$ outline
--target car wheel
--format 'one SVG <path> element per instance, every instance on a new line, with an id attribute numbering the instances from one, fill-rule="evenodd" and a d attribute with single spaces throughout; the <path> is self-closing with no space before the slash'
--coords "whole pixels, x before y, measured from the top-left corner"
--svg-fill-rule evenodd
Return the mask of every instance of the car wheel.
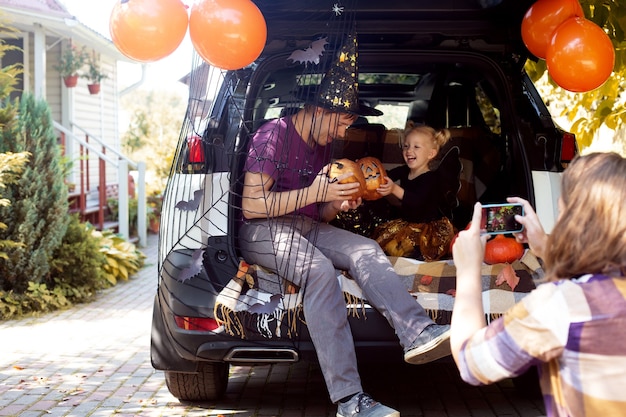
<path id="1" fill-rule="evenodd" d="M 198 365 L 198 371 L 194 373 L 186 373 L 171 371 L 165 371 L 165 379 L 168 389 L 172 395 L 182 401 L 211 401 L 219 399 L 224 393 L 228 382 L 229 364 L 218 362 L 200 362 Z"/>

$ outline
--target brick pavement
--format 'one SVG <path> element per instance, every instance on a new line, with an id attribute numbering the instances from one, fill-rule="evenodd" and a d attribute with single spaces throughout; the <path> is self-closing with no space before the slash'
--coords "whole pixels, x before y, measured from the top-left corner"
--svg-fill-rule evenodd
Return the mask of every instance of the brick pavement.
<path id="1" fill-rule="evenodd" d="M 148 257 L 146 266 L 132 279 L 102 293 L 95 302 L 38 317 L 0 323 L 0 416 L 38 417 L 43 416 L 109 417 L 144 416 L 149 417 L 166 416 L 315 417 L 334 416 L 336 408 L 329 402 L 321 374 L 317 365 L 304 363 L 251 367 L 232 367 L 227 393 L 224 399 L 216 403 L 198 404 L 180 404 L 167 390 L 162 372 L 152 369 L 149 357 L 149 340 L 152 302 L 156 289 L 156 236 L 150 234 L 148 247 L 142 249 Z M 486 387 L 477 388 L 463 384 L 450 360 L 438 362 L 417 367 L 400 364 L 371 365 L 362 369 L 363 385 L 377 399 L 400 410 L 403 417 L 474 417 L 503 416 L 535 417 L 543 415 L 541 399 L 521 397 L 509 381 Z"/>

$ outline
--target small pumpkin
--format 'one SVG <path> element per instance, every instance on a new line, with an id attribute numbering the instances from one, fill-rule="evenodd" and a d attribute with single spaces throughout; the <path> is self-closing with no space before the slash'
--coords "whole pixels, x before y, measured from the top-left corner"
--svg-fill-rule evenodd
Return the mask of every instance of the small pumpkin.
<path id="1" fill-rule="evenodd" d="M 507 263 L 511 263 L 522 258 L 524 251 L 523 245 L 515 240 L 515 238 L 509 237 L 508 238 L 501 234 L 497 235 L 486 243 L 484 260 L 486 264 Z"/>
<path id="2" fill-rule="evenodd" d="M 359 184 L 359 188 L 357 192 L 350 195 L 349 200 L 355 200 L 362 196 L 365 189 L 365 178 L 358 164 L 355 162 L 346 158 L 343 158 L 332 162 L 328 173 L 329 181 L 332 182 L 338 181 L 339 177 L 348 173 L 351 173 L 352 175 L 341 180 L 338 182 L 344 184 L 358 182 Z"/>
<path id="3" fill-rule="evenodd" d="M 386 172 L 382 163 L 378 158 L 372 157 L 365 157 L 359 159 L 356 161 L 364 175 L 365 181 L 365 188 L 363 196 L 364 200 L 376 200 L 384 197 L 375 190 L 385 182 Z"/>

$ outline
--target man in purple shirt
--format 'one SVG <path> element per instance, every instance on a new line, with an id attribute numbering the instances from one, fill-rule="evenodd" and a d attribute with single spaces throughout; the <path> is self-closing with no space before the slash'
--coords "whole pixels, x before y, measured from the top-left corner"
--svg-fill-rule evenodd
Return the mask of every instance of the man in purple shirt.
<path id="1" fill-rule="evenodd" d="M 339 402 L 338 415 L 379 416 L 397 416 L 396 411 L 374 402 L 362 391 L 351 332 L 347 320 L 345 300 L 334 268 L 348 271 L 362 289 L 367 300 L 384 315 L 394 328 L 405 351 L 405 360 L 410 363 L 425 363 L 449 354 L 449 326 L 437 326 L 406 290 L 383 251 L 375 241 L 328 224 L 339 212 L 357 208 L 362 199 L 349 199 L 359 188 L 359 183 L 329 182 L 326 145 L 343 136 L 347 127 L 356 119 L 356 115 L 309 105 L 292 116 L 271 121 L 262 126 L 253 138 L 246 164 L 242 204 L 244 220 L 239 232 L 241 249 L 246 261 L 259 264 L 276 271 L 279 275 L 304 289 L 303 307 L 306 321 L 332 401 Z M 350 404 L 362 411 L 356 414 L 343 413 Z M 351 176 L 348 171 L 340 179 Z"/>
<path id="2" fill-rule="evenodd" d="M 276 271 L 279 276 L 299 286 L 303 292 L 304 315 L 332 401 L 338 403 L 337 416 L 382 417 L 400 416 L 398 412 L 375 401 L 363 392 L 358 371 L 353 339 L 347 318 L 345 300 L 334 268 L 346 270 L 361 288 L 367 301 L 385 316 L 394 329 L 405 352 L 405 361 L 416 364 L 425 363 L 449 355 L 449 326 L 436 325 L 420 305 L 409 294 L 379 245 L 373 240 L 327 224 L 340 212 L 356 208 L 362 203 L 361 198 L 350 199 L 359 189 L 359 183 L 340 183 L 352 174 L 347 172 L 334 181 L 329 181 L 330 144 L 335 139 L 344 137 L 346 129 L 361 115 L 379 115 L 383 113 L 359 103 L 356 78 L 354 43 L 343 55 L 345 59 L 327 73 L 321 84 L 318 100 L 306 106 L 294 115 L 266 122 L 253 136 L 246 161 L 242 203 L 243 222 L 239 231 L 239 241 L 242 254 L 247 262 L 255 263 Z"/>

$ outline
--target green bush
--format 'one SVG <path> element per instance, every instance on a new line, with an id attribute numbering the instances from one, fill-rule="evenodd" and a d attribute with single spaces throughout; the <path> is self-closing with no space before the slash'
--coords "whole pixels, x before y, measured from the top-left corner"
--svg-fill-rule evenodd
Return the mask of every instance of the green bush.
<path id="1" fill-rule="evenodd" d="M 0 129 L 0 152 L 29 152 L 31 156 L 18 180 L 5 188 L 4 196 L 12 202 L 11 207 L 0 207 L 0 218 L 7 227 L 0 231 L 0 240 L 10 240 L 23 243 L 20 247 L 7 248 L 7 259 L 0 259 L 0 288 L 5 291 L 26 292 L 31 281 L 40 284 L 45 283 L 50 271 L 48 261 L 54 251 L 59 246 L 66 231 L 68 220 L 68 202 L 67 187 L 64 182 L 60 150 L 54 131 L 49 107 L 45 101 L 36 99 L 30 94 L 23 93 L 20 101 L 16 120 L 4 129 Z"/>
<path id="2" fill-rule="evenodd" d="M 26 290 L 20 293 L 13 291 L 0 291 L 0 319 L 16 318 L 27 315 L 43 313 L 71 307 L 78 303 L 92 301 L 99 290 L 110 286 L 103 273 L 103 266 L 106 261 L 105 256 L 101 253 L 99 240 L 91 235 L 91 230 L 90 226 L 80 222 L 78 215 L 72 215 L 61 244 L 55 249 L 49 261 L 49 275 L 44 283 L 28 282 Z"/>
<path id="3" fill-rule="evenodd" d="M 71 307 L 76 304 L 94 300 L 98 291 L 113 286 L 120 280 L 127 280 L 144 266 L 145 256 L 134 244 L 126 241 L 118 235 L 108 231 L 102 232 L 95 230 L 91 224 L 80 222 L 77 215 L 72 215 L 61 244 L 54 252 L 49 262 L 50 274 L 46 283 L 37 283 L 30 281 L 25 291 L 21 293 L 13 291 L 0 291 L 0 320 L 15 318 L 43 313 Z"/>
<path id="4" fill-rule="evenodd" d="M 103 266 L 106 262 L 105 256 L 101 251 L 100 241 L 92 235 L 92 226 L 81 222 L 76 214 L 72 216 L 61 245 L 55 251 L 50 260 L 51 280 L 58 286 L 68 286 L 74 288 L 84 288 L 92 292 L 109 286 L 103 272 Z"/>

